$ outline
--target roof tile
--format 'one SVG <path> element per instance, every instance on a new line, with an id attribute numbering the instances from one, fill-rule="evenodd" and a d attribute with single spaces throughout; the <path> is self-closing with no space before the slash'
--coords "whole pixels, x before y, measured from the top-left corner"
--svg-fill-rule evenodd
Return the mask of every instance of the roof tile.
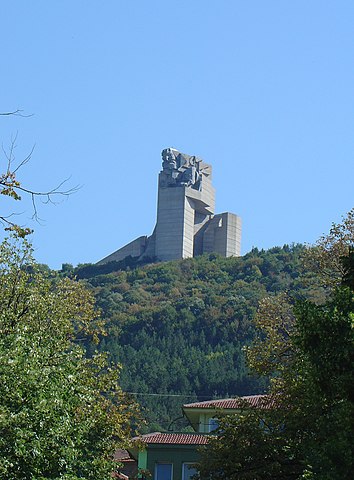
<path id="1" fill-rule="evenodd" d="M 246 396 L 226 399 L 212 400 L 201 402 L 192 403 L 183 405 L 183 408 L 204 408 L 227 409 L 237 409 L 242 407 L 245 401 L 252 407 L 262 407 L 266 408 L 271 406 L 271 402 L 267 402 L 267 399 L 269 399 L 269 395 L 254 395 L 250 396 Z"/>
<path id="2" fill-rule="evenodd" d="M 208 443 L 208 436 L 204 434 L 190 433 L 165 433 L 155 432 L 150 434 L 142 435 L 140 438 L 144 443 L 149 444 L 167 444 L 190 445 L 204 445 Z"/>

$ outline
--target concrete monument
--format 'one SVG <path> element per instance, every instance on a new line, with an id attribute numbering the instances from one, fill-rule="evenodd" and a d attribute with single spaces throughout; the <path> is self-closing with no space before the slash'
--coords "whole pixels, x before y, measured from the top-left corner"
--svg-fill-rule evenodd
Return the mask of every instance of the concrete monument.
<path id="1" fill-rule="evenodd" d="M 241 218 L 230 212 L 215 214 L 215 191 L 212 185 L 212 167 L 197 157 L 184 154 L 172 148 L 162 150 L 162 169 L 159 175 L 157 215 L 157 220 L 155 228 L 151 236 L 142 236 L 101 260 L 96 264 L 102 264 L 112 261 L 119 261 L 130 255 L 139 258 L 149 257 L 163 261 L 192 257 L 206 253 L 214 252 L 226 257 L 240 255 L 241 231 Z"/>

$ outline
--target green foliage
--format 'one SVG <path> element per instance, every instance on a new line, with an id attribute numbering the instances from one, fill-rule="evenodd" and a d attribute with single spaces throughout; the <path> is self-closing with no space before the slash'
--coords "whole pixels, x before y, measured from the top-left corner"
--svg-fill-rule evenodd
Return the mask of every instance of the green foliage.
<path id="1" fill-rule="evenodd" d="M 140 261 L 135 257 L 128 256 L 120 261 L 112 261 L 101 265 L 89 264 L 82 264 L 78 266 L 75 270 L 75 274 L 78 279 L 90 278 L 94 276 L 108 274 L 119 270 L 123 270 L 131 268 L 135 268 L 151 262 L 153 259 L 146 257 Z M 68 271 L 68 264 L 63 264 L 62 269 L 62 273 Z"/>
<path id="2" fill-rule="evenodd" d="M 316 273 L 316 279 L 318 284 L 331 288 L 337 287 L 345 276 L 346 268 L 343 262 L 343 258 L 349 256 L 349 251 L 354 245 L 354 207 L 347 214 L 339 224 L 333 223 L 331 228 L 329 234 L 322 236 L 316 243 L 315 247 L 305 252 L 304 259 L 304 265 L 309 270 Z"/>
<path id="3" fill-rule="evenodd" d="M 296 332 L 294 336 L 294 343 L 297 353 L 292 370 L 301 378 L 287 382 L 289 396 L 296 399 L 296 409 L 295 414 L 303 428 L 304 434 L 302 448 L 314 478 L 330 480 L 342 480 L 351 478 L 353 469 L 353 452 L 352 441 L 354 430 L 350 419 L 354 418 L 353 376 L 354 368 L 354 339 L 353 335 L 354 315 L 354 294 L 349 288 L 343 287 L 336 290 L 331 301 L 321 307 L 305 301 L 298 302 L 295 308 L 296 320 Z"/>
<path id="4" fill-rule="evenodd" d="M 16 245 L 8 241 L 0 246 L 0 382 L 1 386 L 0 407 L 0 477 L 9 480 L 79 479 L 96 480 L 110 479 L 114 466 L 112 455 L 117 447 L 126 446 L 130 433 L 130 423 L 134 414 L 134 406 L 127 401 L 118 383 L 119 369 L 109 369 L 104 354 L 95 353 L 87 359 L 81 340 L 92 334 L 96 336 L 103 333 L 102 326 L 95 313 L 93 297 L 82 285 L 67 278 L 60 279 L 52 275 L 48 276 L 44 270 L 33 262 L 29 246 L 18 240 Z"/>
<path id="5" fill-rule="evenodd" d="M 11 157 L 8 157 L 8 167 L 5 173 L 0 174 L 0 195 L 5 196 L 17 201 L 22 200 L 19 192 L 24 189 L 21 187 L 21 183 L 17 180 L 16 173 L 17 169 L 10 171 L 11 161 Z M 11 231 L 17 235 L 21 238 L 24 238 L 27 234 L 33 233 L 31 229 L 19 226 L 19 225 L 14 223 L 9 220 L 9 216 L 1 215 L 0 218 L 0 222 L 5 226 L 5 230 Z M 12 149 L 14 146 L 12 144 Z M 11 153 L 12 156 L 12 150 Z"/>
<path id="6" fill-rule="evenodd" d="M 295 317 L 294 327 L 287 342 L 276 333 L 281 329 L 275 328 L 273 333 L 266 338 L 264 356 L 259 357 L 257 343 L 255 355 L 250 357 L 258 366 L 259 371 L 264 367 L 264 373 L 275 372 L 269 398 L 271 408 L 246 409 L 237 415 L 220 417 L 219 436 L 211 439 L 209 446 L 203 451 L 200 466 L 201 478 L 250 480 L 279 478 L 288 480 L 307 478 L 323 480 L 348 480 L 352 478 L 353 464 L 353 425 L 351 420 L 354 416 L 353 393 L 353 335 L 354 301 L 353 291 L 345 287 L 337 290 L 332 299 L 324 305 L 319 306 L 307 301 L 297 301 L 294 309 Z M 285 356 L 284 345 L 290 342 Z M 269 324 L 265 322 L 266 330 Z"/>
<path id="7" fill-rule="evenodd" d="M 178 261 L 153 264 L 135 268 L 127 267 L 112 270 L 113 265 L 85 267 L 86 282 L 93 292 L 107 322 L 108 336 L 103 339 L 100 349 L 110 351 L 110 359 L 123 365 L 121 377 L 122 385 L 126 391 L 139 393 L 137 399 L 145 409 L 149 425 L 146 430 L 167 429 L 171 421 L 181 416 L 180 404 L 206 398 L 252 394 L 264 391 L 268 381 L 251 376 L 245 362 L 243 347 L 251 342 L 255 332 L 254 318 L 259 302 L 266 296 L 289 289 L 303 293 L 299 279 L 300 257 L 305 248 L 299 245 L 273 248 L 267 251 L 254 249 L 242 258 L 223 258 L 214 254 Z M 169 394 L 182 396 L 172 398 L 152 396 L 146 394 Z M 69 274 L 83 276 L 83 267 L 80 266 Z M 178 421 L 173 424 L 175 430 L 184 427 L 185 423 Z M 107 273 L 102 273 L 101 267 L 108 268 Z M 88 272 L 95 273 L 90 277 L 86 276 Z"/>
<path id="8" fill-rule="evenodd" d="M 352 448 L 354 408 L 353 382 L 354 362 L 354 294 L 352 281 L 354 274 L 354 258 L 352 254 L 354 241 L 353 214 L 351 210 L 342 225 L 334 225 L 327 237 L 321 238 L 313 252 L 313 260 L 308 249 L 305 255 L 306 264 L 315 263 L 318 277 L 314 279 L 315 288 L 322 284 L 326 286 L 327 295 L 316 296 L 316 300 L 326 298 L 322 303 L 281 295 L 262 300 L 256 319 L 258 330 L 255 340 L 247 350 L 249 362 L 259 375 L 271 376 L 269 399 L 272 409 L 250 409 L 232 417 L 221 418 L 220 437 L 213 439 L 204 451 L 200 466 L 201 478 L 230 479 L 266 479 L 270 478 L 293 479 L 348 480 L 352 478 L 354 453 Z M 314 274 L 306 271 L 306 281 Z"/>
<path id="9" fill-rule="evenodd" d="M 290 480 L 300 479 L 304 469 L 304 464 L 301 450 L 297 447 L 302 433 L 292 429 L 286 412 L 280 413 L 268 408 L 251 409 L 246 406 L 236 415 L 220 415 L 217 436 L 210 437 L 209 444 L 202 452 L 202 459 L 198 467 L 201 478 L 217 480 L 271 480 L 275 479 Z M 286 422 L 287 428 L 283 428 Z"/>
<path id="10" fill-rule="evenodd" d="M 342 262 L 344 270 L 343 275 L 342 284 L 347 286 L 354 290 L 354 267 L 353 269 L 354 261 L 354 247 L 352 246 L 349 250 L 348 256 L 342 257 Z"/>

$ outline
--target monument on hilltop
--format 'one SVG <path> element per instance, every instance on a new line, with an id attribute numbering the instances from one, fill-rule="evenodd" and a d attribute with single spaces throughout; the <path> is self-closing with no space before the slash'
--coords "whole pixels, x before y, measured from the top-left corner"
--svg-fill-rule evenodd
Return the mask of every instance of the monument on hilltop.
<path id="1" fill-rule="evenodd" d="M 143 236 L 138 238 L 99 261 L 97 265 L 121 260 L 128 256 L 141 258 L 148 257 L 163 261 L 193 257 L 206 253 L 214 252 L 226 257 L 240 255 L 241 232 L 241 220 L 239 216 L 228 212 L 215 215 L 215 191 L 212 185 L 212 166 L 203 162 L 200 158 L 181 153 L 173 148 L 167 148 L 162 151 L 162 169 L 159 174 L 157 216 L 156 226 L 151 236 Z"/>

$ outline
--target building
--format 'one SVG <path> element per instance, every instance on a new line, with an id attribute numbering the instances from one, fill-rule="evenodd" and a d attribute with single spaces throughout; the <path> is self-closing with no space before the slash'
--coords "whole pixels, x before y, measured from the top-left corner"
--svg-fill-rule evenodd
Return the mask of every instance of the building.
<path id="1" fill-rule="evenodd" d="M 129 449 L 129 455 L 125 454 L 126 465 L 124 459 L 124 454 L 121 454 L 122 463 L 131 469 L 132 458 L 136 463 L 135 465 L 141 479 L 148 478 L 152 480 L 190 480 L 196 472 L 195 465 L 198 461 L 199 457 L 198 449 L 207 444 L 210 437 L 218 426 L 216 415 L 220 413 L 227 414 L 235 414 L 244 408 L 269 408 L 268 397 L 263 394 L 243 397 L 192 403 L 183 405 L 182 410 L 183 414 L 187 419 L 194 432 L 190 433 L 166 432 L 156 432 L 143 435 L 136 439 L 140 445 Z M 131 478 L 125 466 L 119 473 L 126 474 L 126 478 Z"/>
<path id="2" fill-rule="evenodd" d="M 142 479 L 161 480 L 189 480 L 196 472 L 195 465 L 198 461 L 198 449 L 202 446 L 207 444 L 208 440 L 207 435 L 196 433 L 177 433 L 167 432 L 163 433 L 157 432 L 144 435 L 138 439 L 143 442 L 144 448 L 141 450 L 137 449 L 129 449 L 130 454 L 137 460 L 138 470 Z"/>
<path id="3" fill-rule="evenodd" d="M 162 151 L 162 169 L 159 174 L 158 191 L 157 220 L 155 228 L 151 236 L 141 236 L 99 261 L 98 265 L 114 261 L 119 261 L 129 256 L 141 259 L 148 258 L 164 261 L 194 257 L 201 254 L 215 252 L 225 257 L 234 256 L 239 256 L 241 252 L 241 220 L 239 216 L 229 212 L 215 214 L 215 191 L 212 185 L 212 167 L 196 157 L 181 153 L 173 148 L 168 148 Z"/>

